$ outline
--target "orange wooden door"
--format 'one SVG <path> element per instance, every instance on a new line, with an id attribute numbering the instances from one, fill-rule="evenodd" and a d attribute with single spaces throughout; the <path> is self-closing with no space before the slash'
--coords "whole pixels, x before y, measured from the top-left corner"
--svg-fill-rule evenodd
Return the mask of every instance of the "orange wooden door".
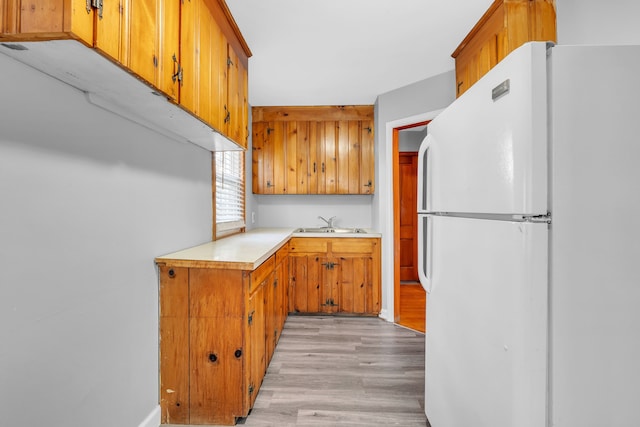
<path id="1" fill-rule="evenodd" d="M 418 281 L 417 264 L 417 153 L 413 152 L 401 152 L 399 155 L 399 187 L 400 195 L 399 200 L 400 204 L 399 208 L 400 230 L 400 281 Z"/>

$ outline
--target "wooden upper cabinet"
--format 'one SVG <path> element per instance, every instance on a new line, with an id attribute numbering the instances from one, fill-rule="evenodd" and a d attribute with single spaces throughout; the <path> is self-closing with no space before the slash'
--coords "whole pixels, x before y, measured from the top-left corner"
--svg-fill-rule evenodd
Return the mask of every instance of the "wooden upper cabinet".
<path id="1" fill-rule="evenodd" d="M 231 32 L 223 23 L 226 18 L 219 3 L 213 0 L 187 0 L 183 3 L 181 17 L 181 57 L 180 64 L 183 70 L 183 80 L 181 84 L 179 102 L 182 107 L 193 113 L 238 144 L 246 149 L 248 137 L 248 101 L 247 97 L 248 77 L 248 48 L 239 48 L 238 36 Z"/>
<path id="2" fill-rule="evenodd" d="M 340 106 L 336 107 L 253 107 L 253 192 L 257 194 L 372 194 L 374 189 L 373 106 Z"/>
<path id="3" fill-rule="evenodd" d="M 99 9 L 87 5 L 85 0 L 3 0 L 0 6 L 0 41 L 29 42 L 48 40 L 78 40 L 133 74 L 152 87 L 153 93 L 160 93 L 217 131 L 227 136 L 238 145 L 246 148 L 248 137 L 248 59 L 251 53 L 224 0 L 103 0 Z"/>
<path id="4" fill-rule="evenodd" d="M 28 3 L 17 0 L 3 0 L 0 9 L 0 40 L 30 40 L 77 39 L 90 46 L 93 45 L 94 10 L 86 8 L 86 0 L 33 0 Z"/>
<path id="5" fill-rule="evenodd" d="M 529 41 L 556 41 L 556 25 L 555 0 L 495 0 L 478 22 L 452 54 L 456 65 L 456 92 L 458 97 L 463 93 L 514 49 Z"/>

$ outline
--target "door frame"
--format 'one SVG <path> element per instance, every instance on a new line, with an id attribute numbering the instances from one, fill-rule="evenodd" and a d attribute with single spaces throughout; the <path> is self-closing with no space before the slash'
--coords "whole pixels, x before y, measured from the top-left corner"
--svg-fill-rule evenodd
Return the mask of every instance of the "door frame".
<path id="1" fill-rule="evenodd" d="M 392 192 L 393 194 L 393 253 L 394 255 L 393 276 L 394 313 L 393 318 L 395 323 L 400 322 L 400 308 L 401 304 L 400 289 L 400 214 L 399 210 L 400 194 L 400 181 L 399 164 L 400 154 L 399 131 L 421 126 L 426 125 L 432 120 L 430 119 L 398 126 L 392 129 L 392 164 L 393 186 Z M 416 207 L 416 215 L 417 213 L 417 205 Z"/>
<path id="2" fill-rule="evenodd" d="M 445 109 L 439 109 L 385 121 L 380 127 L 384 135 L 380 135 L 377 147 L 380 155 L 376 155 L 378 176 L 374 201 L 379 215 L 378 226 L 382 235 L 381 260 L 382 298 L 382 306 L 380 317 L 390 322 L 394 320 L 394 252 L 393 241 L 394 237 L 393 216 L 393 186 L 392 179 L 386 180 L 380 178 L 380 176 L 392 177 L 393 164 L 393 128 L 433 119 Z"/>

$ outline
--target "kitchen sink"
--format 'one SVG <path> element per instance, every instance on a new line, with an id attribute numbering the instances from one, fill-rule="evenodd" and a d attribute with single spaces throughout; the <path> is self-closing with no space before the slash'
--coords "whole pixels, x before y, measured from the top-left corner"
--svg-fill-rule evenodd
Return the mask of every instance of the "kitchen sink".
<path id="1" fill-rule="evenodd" d="M 300 233 L 358 233 L 365 234 L 366 230 L 359 228 L 349 228 L 321 227 L 319 228 L 298 228 L 293 232 Z"/>

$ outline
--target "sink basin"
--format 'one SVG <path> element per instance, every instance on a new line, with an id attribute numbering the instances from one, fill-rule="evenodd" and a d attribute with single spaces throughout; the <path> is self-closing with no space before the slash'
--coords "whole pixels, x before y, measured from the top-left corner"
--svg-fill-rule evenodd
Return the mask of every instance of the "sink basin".
<path id="1" fill-rule="evenodd" d="M 359 233 L 364 234 L 367 232 L 363 229 L 359 228 L 337 228 L 322 227 L 318 228 L 299 228 L 294 231 L 300 233 Z"/>

